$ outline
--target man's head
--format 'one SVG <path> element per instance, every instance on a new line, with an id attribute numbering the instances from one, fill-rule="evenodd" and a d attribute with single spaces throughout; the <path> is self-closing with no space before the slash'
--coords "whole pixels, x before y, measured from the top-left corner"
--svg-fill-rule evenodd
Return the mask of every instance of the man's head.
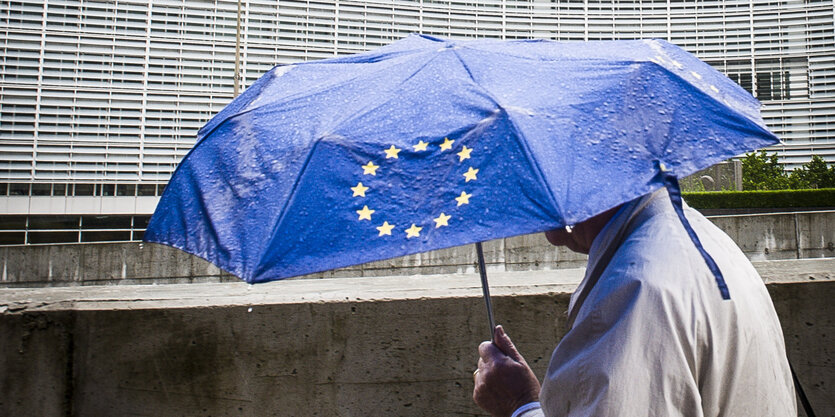
<path id="1" fill-rule="evenodd" d="M 558 246 L 567 246 L 571 251 L 588 254 L 594 240 L 603 228 L 617 211 L 621 206 L 617 206 L 602 213 L 573 226 L 570 231 L 564 228 L 556 229 L 545 232 L 545 236 L 551 244 Z"/>

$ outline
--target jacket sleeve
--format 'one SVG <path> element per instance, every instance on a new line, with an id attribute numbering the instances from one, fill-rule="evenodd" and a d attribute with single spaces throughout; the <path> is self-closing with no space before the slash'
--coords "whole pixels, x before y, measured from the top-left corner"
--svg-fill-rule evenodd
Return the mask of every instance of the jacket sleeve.
<path id="1" fill-rule="evenodd" d="M 526 404 L 514 411 L 511 417 L 544 417 L 541 409 L 541 403 L 537 401 Z"/>
<path id="2" fill-rule="evenodd" d="M 697 325 L 687 309 L 694 304 L 682 299 L 683 295 L 672 281 L 692 279 L 680 275 L 688 267 L 679 263 L 661 265 L 639 255 L 620 259 L 615 256 L 583 304 L 572 329 L 568 332 L 553 353 L 540 398 L 545 416 L 643 417 L 648 416 L 702 416 L 702 410 L 698 386 L 694 377 L 696 349 L 692 330 Z"/>
<path id="3" fill-rule="evenodd" d="M 535 408 L 526 411 L 522 413 L 518 414 L 518 417 L 545 417 L 541 408 Z"/>

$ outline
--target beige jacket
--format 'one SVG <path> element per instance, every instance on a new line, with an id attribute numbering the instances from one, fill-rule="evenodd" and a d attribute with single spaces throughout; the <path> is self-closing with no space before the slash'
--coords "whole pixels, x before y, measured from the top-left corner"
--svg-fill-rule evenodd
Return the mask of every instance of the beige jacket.
<path id="1" fill-rule="evenodd" d="M 695 210 L 685 208 L 686 216 L 702 242 L 723 272 L 732 300 L 722 300 L 714 278 L 675 213 L 665 189 L 625 205 L 607 225 L 596 239 L 591 249 L 586 277 L 573 295 L 569 311 L 569 330 L 553 353 L 541 393 L 542 408 L 524 412 L 523 417 L 543 416 L 634 417 L 659 416 L 797 416 L 795 396 L 785 351 L 783 335 L 772 302 L 760 277 L 746 257 L 731 239 Z"/>

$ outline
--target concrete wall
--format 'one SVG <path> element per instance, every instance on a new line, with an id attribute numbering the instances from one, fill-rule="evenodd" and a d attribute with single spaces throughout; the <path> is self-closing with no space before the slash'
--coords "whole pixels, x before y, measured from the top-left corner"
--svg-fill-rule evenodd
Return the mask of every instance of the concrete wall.
<path id="1" fill-rule="evenodd" d="M 204 260 L 170 247 L 153 244 L 131 243 L 83 244 L 14 246 L 0 247 L 0 260 L 2 267 L 0 286 L 27 287 L 77 285 L 208 282 L 232 281 L 238 279 Z"/>
<path id="2" fill-rule="evenodd" d="M 88 244 L 0 247 L 0 287 L 23 287 L 69 285 L 209 282 L 228 282 L 236 279 L 208 262 L 168 247 L 154 244 L 119 243 L 115 244 Z M 797 259 L 835 256 L 835 211 L 820 211 L 774 214 L 759 214 L 720 216 L 710 216 L 711 220 L 732 237 L 752 260 Z M 520 236 L 487 242 L 484 246 L 486 260 L 491 271 L 543 270 L 585 266 L 586 257 L 562 248 L 556 248 L 547 243 L 542 234 Z M 474 247 L 470 245 L 408 256 L 310 275 L 304 278 L 379 276 L 473 272 L 476 261 Z"/>
<path id="3" fill-rule="evenodd" d="M 451 274 L 431 277 L 352 278 L 285 281 L 254 286 L 238 283 L 103 286 L 0 290 L 0 416 L 464 416 L 481 415 L 471 401 L 472 373 L 477 359 L 476 346 L 489 335 L 476 274 Z M 835 370 L 832 337 L 835 332 L 835 259 L 772 261 L 754 264 L 766 280 L 782 322 L 790 356 L 819 416 L 835 416 Z M 571 292 L 583 273 L 578 268 L 555 271 L 508 272 L 491 274 L 496 314 L 541 379 L 552 350 L 564 332 L 564 315 Z"/>

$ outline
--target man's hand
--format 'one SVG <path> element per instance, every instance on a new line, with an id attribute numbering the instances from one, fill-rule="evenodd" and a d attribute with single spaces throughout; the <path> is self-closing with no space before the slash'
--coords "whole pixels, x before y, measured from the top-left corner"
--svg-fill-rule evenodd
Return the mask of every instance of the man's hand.
<path id="1" fill-rule="evenodd" d="M 494 331 L 495 344 L 489 341 L 482 342 L 479 348 L 478 370 L 474 373 L 474 386 L 473 400 L 480 407 L 495 417 L 509 417 L 518 408 L 530 402 L 538 401 L 540 383 L 524 359 L 519 353 L 501 326 L 497 326 Z"/>

